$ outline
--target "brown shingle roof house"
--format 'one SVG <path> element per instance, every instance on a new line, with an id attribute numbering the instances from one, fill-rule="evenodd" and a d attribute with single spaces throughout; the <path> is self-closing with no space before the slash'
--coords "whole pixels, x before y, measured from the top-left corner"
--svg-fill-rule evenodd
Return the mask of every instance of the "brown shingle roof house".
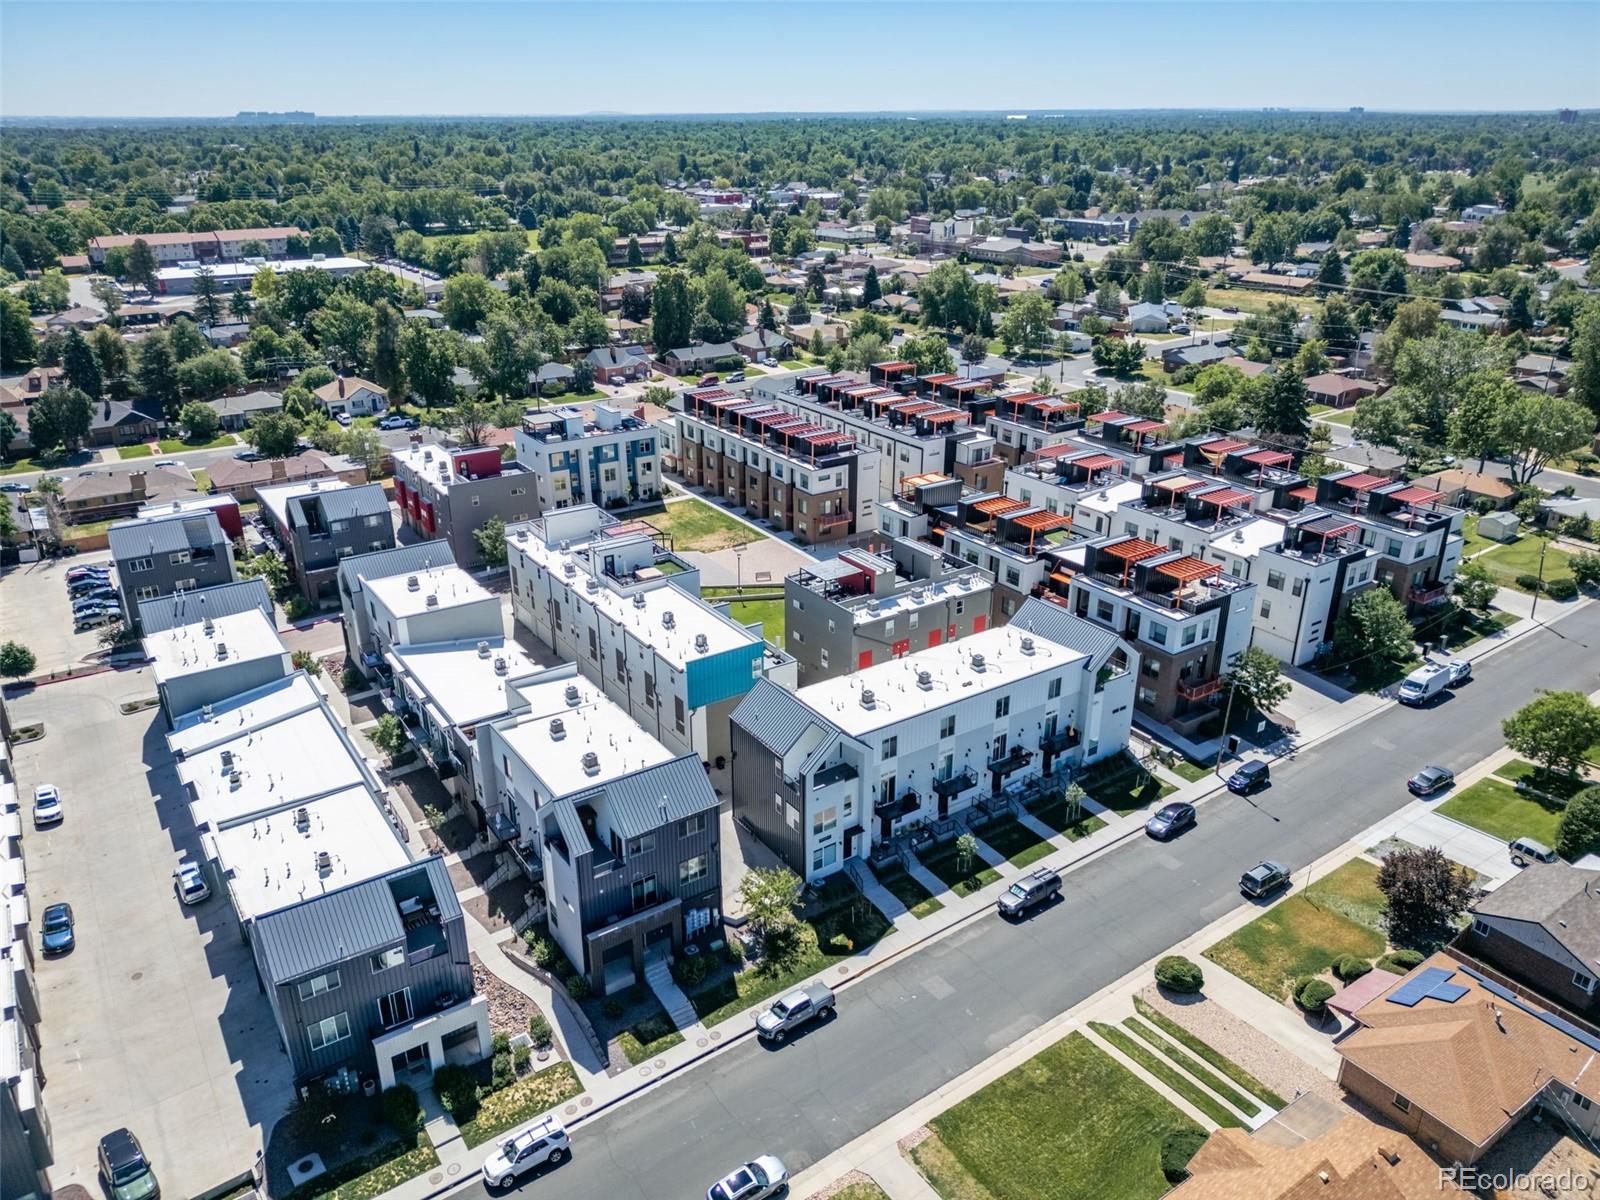
<path id="1" fill-rule="evenodd" d="M 1337 1045 L 1342 1060 L 1337 1080 L 1345 1090 L 1447 1161 L 1473 1164 L 1517 1122 L 1540 1105 L 1593 1139 L 1600 1121 L 1600 1041 L 1494 982 L 1441 951 L 1354 1014 L 1358 1027 Z"/>

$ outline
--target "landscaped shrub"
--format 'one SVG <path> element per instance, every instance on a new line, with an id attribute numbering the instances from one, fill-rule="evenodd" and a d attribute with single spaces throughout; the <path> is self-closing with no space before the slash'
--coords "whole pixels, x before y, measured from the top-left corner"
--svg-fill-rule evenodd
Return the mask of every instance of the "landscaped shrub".
<path id="1" fill-rule="evenodd" d="M 1155 969 L 1155 979 L 1162 988 L 1178 994 L 1195 994 L 1202 990 L 1204 981 L 1201 967 L 1183 956 L 1169 955 L 1160 960 Z"/>
<path id="2" fill-rule="evenodd" d="M 1553 600 L 1564 601 L 1575 599 L 1580 591 L 1575 579 L 1562 577 L 1547 581 L 1544 590 Z"/>
<path id="3" fill-rule="evenodd" d="M 1321 979 L 1314 978 L 1307 981 L 1296 995 L 1296 1003 L 1307 1013 L 1317 1014 L 1323 1012 L 1327 1001 L 1333 997 L 1335 990 L 1332 985 Z"/>
<path id="4" fill-rule="evenodd" d="M 346 666 L 341 675 L 341 689 L 347 694 L 362 686 L 364 679 L 358 669 L 352 666 Z"/>
<path id="5" fill-rule="evenodd" d="M 524 932 L 523 936 L 528 955 L 535 965 L 542 967 L 548 966 L 554 956 L 555 950 L 554 944 L 547 938 L 539 934 L 536 929 L 530 928 Z"/>
<path id="6" fill-rule="evenodd" d="M 1579 858 L 1600 846 L 1600 785 L 1585 788 L 1574 795 L 1568 803 L 1558 822 L 1555 848 L 1560 855 L 1570 861 Z"/>
<path id="7" fill-rule="evenodd" d="M 1162 1141 L 1160 1160 L 1161 1168 L 1167 1181 L 1175 1185 L 1188 1178 L 1187 1164 L 1207 1139 L 1207 1135 L 1198 1129 L 1178 1129 L 1168 1133 Z"/>
<path id="8" fill-rule="evenodd" d="M 1539 592 L 1547 590 L 1547 586 L 1536 574 L 1524 573 L 1516 576 L 1515 583 L 1521 589 L 1532 592 Z"/>
<path id="9" fill-rule="evenodd" d="M 396 1083 L 381 1093 L 380 1106 L 384 1121 L 402 1135 L 414 1132 L 418 1124 L 420 1113 L 420 1103 L 414 1090 L 406 1084 Z"/>
<path id="10" fill-rule="evenodd" d="M 692 988 L 703 982 L 709 969 L 709 964 L 701 954 L 690 957 L 686 957 L 672 966 L 673 974 L 681 985 Z"/>
<path id="11" fill-rule="evenodd" d="M 512 1054 L 514 1067 L 519 1074 L 527 1070 L 530 1064 L 532 1055 L 531 1047 L 527 1043 L 519 1042 L 513 1046 Z"/>
<path id="12" fill-rule="evenodd" d="M 854 951 L 854 943 L 845 933 L 835 933 L 829 940 L 829 946 L 836 954 L 847 954 Z"/>
<path id="13" fill-rule="evenodd" d="M 434 1071 L 433 1078 L 434 1089 L 442 1105 L 458 1123 L 470 1120 L 478 1109 L 478 1089 L 472 1074 L 467 1068 L 454 1064 L 447 1064 Z"/>
<path id="14" fill-rule="evenodd" d="M 507 1050 L 493 1054 L 491 1084 L 492 1088 L 497 1091 L 508 1086 L 513 1082 L 515 1077 L 511 1053 Z"/>
<path id="15" fill-rule="evenodd" d="M 613 998 L 607 998 L 602 1005 L 602 1012 L 605 1017 L 610 1020 L 614 1020 L 622 1015 L 623 1007 L 619 1000 Z"/>
<path id="16" fill-rule="evenodd" d="M 509 1035 L 503 1031 L 493 1033 L 491 1041 L 492 1053 L 497 1054 L 509 1052 L 510 1044 Z"/>
<path id="17" fill-rule="evenodd" d="M 1380 958 L 1376 964 L 1379 968 L 1403 975 L 1422 963 L 1425 957 L 1421 952 L 1410 949 L 1399 949 L 1391 952 Z"/>
<path id="18" fill-rule="evenodd" d="M 724 951 L 728 961 L 736 967 L 743 963 L 746 959 L 746 952 L 744 944 L 738 939 L 730 937 L 725 943 Z"/>
<path id="19" fill-rule="evenodd" d="M 553 1034 L 549 1021 L 541 1013 L 535 1012 L 529 1016 L 529 1035 L 535 1046 L 542 1048 L 551 1045 Z"/>
<path id="20" fill-rule="evenodd" d="M 1334 973 L 1342 982 L 1349 983 L 1361 977 L 1371 971 L 1372 967 L 1370 960 L 1354 955 L 1346 955 L 1337 960 L 1334 965 Z"/>
<path id="21" fill-rule="evenodd" d="M 588 998 L 592 991 L 592 986 L 588 976 L 577 975 L 566 982 L 565 986 L 572 999 L 580 1002 Z"/>

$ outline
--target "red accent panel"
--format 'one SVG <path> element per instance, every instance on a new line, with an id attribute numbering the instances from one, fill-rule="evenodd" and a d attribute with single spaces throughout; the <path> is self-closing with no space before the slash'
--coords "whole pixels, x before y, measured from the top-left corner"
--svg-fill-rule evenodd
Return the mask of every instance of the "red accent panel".
<path id="1" fill-rule="evenodd" d="M 929 631 L 927 645 L 931 648 L 939 645 L 942 640 L 942 630 L 938 628 L 934 628 Z"/>
<path id="2" fill-rule="evenodd" d="M 892 645 L 892 652 L 896 657 L 909 653 L 910 649 L 910 641 L 908 638 L 895 641 Z"/>
<path id="3" fill-rule="evenodd" d="M 987 617 L 981 614 L 974 617 L 973 632 L 978 633 L 985 631 L 987 624 Z"/>
<path id="4" fill-rule="evenodd" d="M 873 665 L 873 655 L 871 650 L 862 650 L 858 656 L 858 670 L 863 670 Z"/>

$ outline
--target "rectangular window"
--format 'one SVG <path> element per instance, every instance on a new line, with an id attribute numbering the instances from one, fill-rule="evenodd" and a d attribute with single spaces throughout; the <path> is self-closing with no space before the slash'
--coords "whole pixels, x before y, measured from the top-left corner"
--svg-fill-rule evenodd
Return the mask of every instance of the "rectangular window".
<path id="1" fill-rule="evenodd" d="M 674 696 L 674 712 L 676 729 L 679 734 L 685 733 L 685 707 L 683 698 L 680 696 Z"/>
<path id="2" fill-rule="evenodd" d="M 1405 1097 L 1397 1093 L 1394 1097 L 1393 1103 L 1396 1108 L 1402 1112 L 1408 1113 L 1411 1108 L 1411 1102 Z"/>
<path id="3" fill-rule="evenodd" d="M 341 1012 L 309 1027 L 307 1031 L 308 1040 L 312 1050 L 319 1050 L 348 1038 L 350 1034 L 350 1023 L 346 1013 Z"/>
<path id="4" fill-rule="evenodd" d="M 819 660 L 821 668 L 828 668 L 830 664 L 830 658 L 828 648 L 821 648 L 819 652 Z"/>
<path id="5" fill-rule="evenodd" d="M 1114 611 L 1111 603 L 1106 600 L 1102 599 L 1097 601 L 1096 610 L 1096 618 L 1104 622 L 1110 622 L 1113 618 Z"/>
<path id="6" fill-rule="evenodd" d="M 697 836 L 704 833 L 705 827 L 705 815 L 701 813 L 692 815 L 679 823 L 679 837 Z"/>
<path id="7" fill-rule="evenodd" d="M 1197 636 L 1197 628 L 1193 626 L 1186 626 L 1183 631 L 1182 638 L 1182 645 L 1186 647 L 1194 644 Z"/>
<path id="8" fill-rule="evenodd" d="M 798 809 L 792 804 L 785 803 L 784 808 L 786 825 L 791 830 L 798 830 L 800 826 L 800 814 Z"/>
<path id="9" fill-rule="evenodd" d="M 627 857 L 632 858 L 653 852 L 656 847 L 656 840 L 654 832 L 629 840 L 626 844 Z"/>
<path id="10" fill-rule="evenodd" d="M 886 761 L 897 756 L 897 736 L 890 736 L 884 740 L 881 746 L 881 759 Z"/>
<path id="11" fill-rule="evenodd" d="M 954 736 L 956 725 L 956 719 L 953 713 L 942 718 L 939 735 L 941 739 L 948 738 Z"/>
<path id="12" fill-rule="evenodd" d="M 136 598 L 142 600 L 155 598 L 160 595 L 159 587 L 155 585 L 147 585 L 137 588 L 135 594 Z"/>
<path id="13" fill-rule="evenodd" d="M 830 806 L 815 813 L 813 817 L 813 834 L 820 835 L 832 832 L 837 826 L 837 809 Z"/>
<path id="14" fill-rule="evenodd" d="M 411 1020 L 413 1015 L 410 996 L 408 987 L 385 995 L 380 998 L 379 1005 L 380 1024 L 385 1028 L 391 1028 L 405 1023 Z"/>
<path id="15" fill-rule="evenodd" d="M 836 864 L 838 857 L 838 846 L 835 842 L 818 848 L 813 853 L 813 870 L 821 870 Z"/>
<path id="16" fill-rule="evenodd" d="M 1008 695 L 998 699 L 995 704 L 995 719 L 1002 719 L 1008 716 L 1011 710 L 1011 697 Z"/>
<path id="17" fill-rule="evenodd" d="M 1274 590 L 1282 590 L 1284 583 L 1284 577 L 1282 573 L 1278 571 L 1272 570 L 1268 572 L 1266 583 L 1268 588 Z"/>
<path id="18" fill-rule="evenodd" d="M 1271 603 L 1269 599 L 1263 598 L 1261 602 L 1260 614 L 1262 618 L 1269 618 L 1271 614 Z"/>
<path id="19" fill-rule="evenodd" d="M 1149 638 L 1155 645 L 1166 645 L 1168 640 L 1168 631 L 1166 626 L 1158 622 L 1151 621 L 1149 628 Z"/>
<path id="20" fill-rule="evenodd" d="M 405 960 L 405 952 L 403 947 L 395 947 L 371 956 L 371 967 L 374 974 L 402 965 Z"/>
<path id="21" fill-rule="evenodd" d="M 1491 931 L 1491 927 L 1487 922 L 1480 920 L 1473 921 L 1473 932 L 1479 936 L 1488 936 Z"/>
<path id="22" fill-rule="evenodd" d="M 141 572 L 153 569 L 153 561 L 150 557 L 130 559 L 126 568 L 131 572 Z"/>
<path id="23" fill-rule="evenodd" d="M 651 875 L 634 881 L 631 886 L 631 895 L 633 907 L 637 910 L 655 904 L 658 898 L 657 883 L 656 876 Z"/>
<path id="24" fill-rule="evenodd" d="M 303 981 L 298 986 L 299 999 L 303 1002 L 322 994 L 336 990 L 342 985 L 339 971 L 335 969 Z"/>
<path id="25" fill-rule="evenodd" d="M 1055 677 L 1050 682 L 1047 694 L 1048 699 L 1058 699 L 1061 693 L 1062 682 L 1060 677 Z"/>
<path id="26" fill-rule="evenodd" d="M 1297 598 L 1303 596 L 1305 580 L 1301 577 L 1293 581 L 1291 592 L 1293 596 Z"/>
<path id="27" fill-rule="evenodd" d="M 686 888 L 703 882 L 709 877 L 709 855 L 702 854 L 680 862 L 679 888 Z"/>
<path id="28" fill-rule="evenodd" d="M 1592 992 L 1594 989 L 1594 982 L 1593 978 L 1581 972 L 1574 971 L 1573 976 L 1573 985 L 1587 992 Z"/>

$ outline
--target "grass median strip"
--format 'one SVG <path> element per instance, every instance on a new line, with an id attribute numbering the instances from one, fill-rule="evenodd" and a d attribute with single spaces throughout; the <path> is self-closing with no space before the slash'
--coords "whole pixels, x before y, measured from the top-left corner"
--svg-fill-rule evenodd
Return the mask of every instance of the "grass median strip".
<path id="1" fill-rule="evenodd" d="M 1100 1022 L 1090 1022 L 1090 1028 L 1096 1033 L 1218 1125 L 1225 1127 L 1243 1127 L 1243 1121 L 1224 1107 L 1221 1103 L 1118 1027 Z"/>
<path id="2" fill-rule="evenodd" d="M 1254 1076 L 1139 996 L 1134 996 L 1135 1010 L 1147 1020 L 1241 1087 L 1275 1109 L 1286 1108 L 1289 1102 L 1269 1088 Z"/>
<path id="3" fill-rule="evenodd" d="M 903 869 L 896 867 L 877 872 L 878 882 L 903 905 L 913 917 L 924 918 L 941 910 L 944 906 L 917 879 Z"/>
<path id="4" fill-rule="evenodd" d="M 580 1094 L 583 1088 L 570 1064 L 562 1062 L 483 1097 L 473 1118 L 460 1126 L 464 1143 L 470 1148 L 480 1145 L 506 1130 L 533 1118 Z"/>
<path id="5" fill-rule="evenodd" d="M 1260 1110 L 1260 1106 L 1231 1087 L 1191 1058 L 1180 1051 L 1137 1018 L 1129 1017 L 1123 1023 L 1125 1027 L 1162 1054 L 1208 1089 L 1247 1116 L 1255 1116 Z"/>

